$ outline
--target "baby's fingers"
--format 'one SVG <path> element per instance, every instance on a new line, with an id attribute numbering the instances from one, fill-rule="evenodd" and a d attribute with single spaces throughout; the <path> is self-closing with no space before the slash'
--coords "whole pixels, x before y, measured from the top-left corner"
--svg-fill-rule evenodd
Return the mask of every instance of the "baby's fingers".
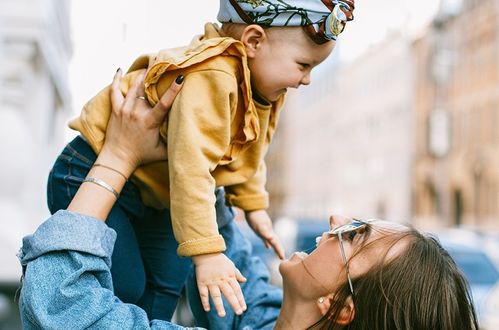
<path id="1" fill-rule="evenodd" d="M 245 278 L 239 270 L 238 268 L 235 268 L 236 276 L 236 280 L 241 283 L 247 282 L 246 281 L 247 279 Z"/>
<path id="2" fill-rule="evenodd" d="M 210 311 L 209 296 L 209 291 L 207 286 L 203 285 L 198 285 L 198 289 L 200 296 L 201 301 L 204 311 L 206 312 Z"/>
<path id="3" fill-rule="evenodd" d="M 240 302 L 239 298 L 236 293 L 238 290 L 240 294 L 242 297 L 242 294 L 239 285 L 236 280 L 231 280 L 230 282 L 226 282 L 221 285 L 222 292 L 227 301 L 237 315 L 241 315 L 243 311 L 243 306 Z M 243 301 L 244 303 L 244 299 L 243 297 Z"/>
<path id="4" fill-rule="evenodd" d="M 236 280 L 231 280 L 230 284 L 240 305 L 242 307 L 242 311 L 246 311 L 247 307 L 243 293 L 241 288 L 239 284 Z M 245 279 L 244 279 L 245 281 L 247 280 Z"/>
<path id="5" fill-rule="evenodd" d="M 219 317 L 223 317 L 226 315 L 222 300 L 220 288 L 216 285 L 210 285 L 209 288 L 210 294 L 216 310 Z"/>
<path id="6" fill-rule="evenodd" d="M 265 241 L 274 249 L 274 250 L 277 255 L 280 259 L 284 259 L 285 255 L 283 246 L 282 245 L 276 235 L 275 234 Z"/>

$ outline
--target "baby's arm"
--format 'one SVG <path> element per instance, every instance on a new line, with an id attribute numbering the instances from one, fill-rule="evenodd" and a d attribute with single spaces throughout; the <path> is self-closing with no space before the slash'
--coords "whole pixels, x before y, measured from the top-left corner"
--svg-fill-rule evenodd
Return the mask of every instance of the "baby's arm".
<path id="1" fill-rule="evenodd" d="M 284 249 L 279 239 L 275 233 L 273 229 L 273 225 L 271 219 L 266 210 L 255 210 L 253 211 L 246 211 L 245 214 L 246 219 L 249 225 L 256 234 L 261 238 L 265 245 L 267 249 L 273 248 L 275 252 L 280 259 L 284 259 L 285 255 Z"/>
<path id="2" fill-rule="evenodd" d="M 241 184 L 226 187 L 227 199 L 230 204 L 239 207 L 245 211 L 246 220 L 252 229 L 263 241 L 267 248 L 272 247 L 279 258 L 284 260 L 284 249 L 277 236 L 274 232 L 271 219 L 265 209 L 269 207 L 268 194 L 265 189 L 266 175 L 266 167 L 264 161 L 262 160 L 258 169 L 254 176 L 245 182 Z"/>
<path id="3" fill-rule="evenodd" d="M 171 201 L 170 206 L 174 231 L 179 244 L 178 253 L 183 256 L 192 257 L 195 264 L 199 290 L 203 306 L 206 311 L 210 309 L 209 300 L 210 295 L 219 315 L 224 317 L 225 313 L 221 296 L 224 296 L 237 314 L 241 314 L 246 308 L 239 283 L 245 280 L 232 262 L 220 252 L 225 251 L 225 243 L 218 231 L 215 208 L 215 193 L 216 183 L 211 173 L 216 167 L 228 148 L 230 141 L 230 127 L 232 111 L 237 105 L 238 85 L 234 77 L 224 72 L 214 70 L 193 72 L 186 75 L 183 88 L 170 111 L 168 127 L 168 159 Z"/>

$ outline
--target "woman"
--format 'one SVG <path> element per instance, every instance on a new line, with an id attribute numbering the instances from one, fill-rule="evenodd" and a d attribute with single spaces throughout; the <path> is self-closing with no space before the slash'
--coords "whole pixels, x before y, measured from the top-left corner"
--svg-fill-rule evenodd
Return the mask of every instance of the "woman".
<path id="1" fill-rule="evenodd" d="M 323 234 L 318 241 L 318 248 L 309 256 L 299 253 L 280 264 L 280 271 L 283 277 L 284 299 L 280 317 L 277 324 L 289 329 L 291 325 L 297 325 L 297 329 L 311 328 L 316 329 L 341 329 L 345 326 L 350 329 L 478 329 L 475 314 L 468 291 L 467 284 L 453 260 L 437 241 L 423 235 L 414 229 L 381 220 L 362 221 L 333 216 L 330 220 L 332 231 Z M 289 315 L 290 319 L 286 320 L 284 315 Z M 298 305 L 300 312 L 296 312 Z"/>
<path id="2" fill-rule="evenodd" d="M 268 273 L 259 259 L 246 257 L 251 253 L 251 247 L 235 226 L 230 209 L 224 209 L 226 222 L 218 224 L 227 245 L 226 253 L 248 280 L 242 286 L 248 309 L 241 317 L 229 312 L 225 318 L 219 318 L 213 308 L 208 314 L 203 312 L 196 292 L 190 294 L 193 311 L 200 325 L 213 329 L 260 329 L 264 328 L 295 329 L 478 329 L 473 305 L 469 296 L 466 282 L 450 256 L 435 240 L 407 227 L 383 221 L 363 221 L 334 216 L 330 220 L 331 230 L 318 238 L 316 250 L 309 255 L 296 253 L 279 265 L 283 280 L 284 299 L 279 290 L 268 283 Z M 105 145 L 98 158 L 98 163 L 106 165 L 93 167 L 66 211 L 60 211 L 40 226 L 34 235 L 25 237 L 19 256 L 23 269 L 23 285 L 20 297 L 20 309 L 24 328 L 59 328 L 132 329 L 141 328 L 176 329 L 181 327 L 162 321 L 149 321 L 145 312 L 136 306 L 122 303 L 113 295 L 110 271 L 110 258 L 116 234 L 103 223 L 128 177 L 138 165 L 166 158 L 159 138 L 158 127 L 180 86 L 174 84 L 158 105 L 151 110 L 137 95 L 141 95 L 141 80 L 137 81 L 124 99 L 118 88 L 120 76 L 119 72 L 113 81 L 112 96 L 113 108 Z M 195 280 L 191 277 L 189 287 L 195 287 Z"/>

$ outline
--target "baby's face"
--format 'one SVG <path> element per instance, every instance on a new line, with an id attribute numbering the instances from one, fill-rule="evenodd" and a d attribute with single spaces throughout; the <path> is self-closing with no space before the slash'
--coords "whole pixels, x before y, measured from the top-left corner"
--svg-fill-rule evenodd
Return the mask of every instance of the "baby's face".
<path id="1" fill-rule="evenodd" d="M 315 44 L 301 27 L 288 27 L 286 28 L 274 28 L 266 29 L 267 38 L 259 45 L 259 48 L 254 57 L 249 59 L 249 66 L 251 71 L 252 83 L 259 95 L 272 102 L 275 101 L 290 88 L 297 88 L 301 85 L 306 85 L 310 84 L 310 74 L 313 68 L 325 60 L 331 53 L 336 42 L 331 41 L 321 45 Z"/>

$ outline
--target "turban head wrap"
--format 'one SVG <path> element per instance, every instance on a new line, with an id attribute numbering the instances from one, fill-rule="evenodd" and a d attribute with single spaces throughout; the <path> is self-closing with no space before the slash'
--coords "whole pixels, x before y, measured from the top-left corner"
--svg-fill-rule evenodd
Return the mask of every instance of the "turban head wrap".
<path id="1" fill-rule="evenodd" d="M 343 31 L 347 21 L 353 20 L 354 0 L 220 0 L 220 8 L 217 19 L 221 22 L 225 22 L 255 24 L 268 27 L 275 26 L 302 26 L 316 43 L 322 44 L 330 40 L 336 40 L 339 35 Z"/>

